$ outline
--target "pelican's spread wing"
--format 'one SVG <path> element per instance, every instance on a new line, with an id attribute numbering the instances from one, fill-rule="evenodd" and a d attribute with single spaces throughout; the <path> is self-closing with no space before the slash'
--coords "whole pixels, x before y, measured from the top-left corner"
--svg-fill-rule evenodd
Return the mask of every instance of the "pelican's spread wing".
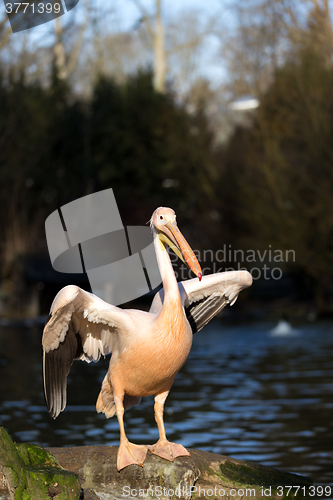
<path id="1" fill-rule="evenodd" d="M 228 304 L 233 305 L 237 299 L 239 292 L 252 284 L 252 276 L 246 271 L 230 271 L 218 273 L 212 275 L 204 276 L 200 283 L 197 278 L 179 283 L 183 303 L 188 320 L 192 328 L 193 333 L 200 331 L 210 320 Z"/>
<path id="2" fill-rule="evenodd" d="M 43 367 L 44 389 L 47 407 L 52 417 L 56 418 L 66 405 L 66 389 L 67 377 L 74 359 L 80 359 L 89 362 L 98 360 L 101 356 L 112 352 L 118 335 L 131 329 L 131 321 L 126 311 L 111 305 L 78 287 L 70 285 L 64 288 L 58 293 L 51 307 L 51 317 L 44 329 L 42 342 L 43 346 Z"/>
<path id="3" fill-rule="evenodd" d="M 200 281 L 196 278 L 178 283 L 183 306 L 189 322 L 192 328 L 193 334 L 202 329 L 210 320 L 228 304 L 233 305 L 237 298 L 240 291 L 248 287 L 252 284 L 252 276 L 246 271 L 228 271 L 205 276 Z M 155 296 L 151 307 L 150 312 L 157 313 L 162 308 L 164 293 L 162 288 Z"/>

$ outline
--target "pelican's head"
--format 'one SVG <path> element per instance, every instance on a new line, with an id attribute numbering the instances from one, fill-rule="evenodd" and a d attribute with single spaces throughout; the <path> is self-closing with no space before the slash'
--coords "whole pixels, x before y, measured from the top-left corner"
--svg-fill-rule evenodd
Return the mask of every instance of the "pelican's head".
<path id="1" fill-rule="evenodd" d="M 171 208 L 163 207 L 159 207 L 154 212 L 150 221 L 150 224 L 161 244 L 162 248 L 165 252 L 167 244 L 172 249 L 181 260 L 188 265 L 188 266 L 199 279 L 200 282 L 203 274 L 199 263 L 193 251 L 178 228 L 176 220 L 176 214 Z"/>

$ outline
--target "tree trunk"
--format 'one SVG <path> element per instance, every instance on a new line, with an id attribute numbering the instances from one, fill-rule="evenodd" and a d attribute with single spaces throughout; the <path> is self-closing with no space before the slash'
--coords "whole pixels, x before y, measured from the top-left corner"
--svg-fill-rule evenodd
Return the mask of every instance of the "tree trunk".
<path id="1" fill-rule="evenodd" d="M 56 42 L 54 46 L 55 65 L 57 70 L 57 77 L 61 80 L 65 80 L 67 76 L 66 59 L 64 46 L 62 38 L 63 32 L 60 21 L 59 16 L 56 20 L 55 26 Z"/>
<path id="2" fill-rule="evenodd" d="M 162 20 L 161 9 L 161 0 L 156 0 L 156 16 L 155 20 L 154 41 L 154 89 L 158 92 L 164 93 L 165 91 L 166 62 L 164 42 L 164 28 Z"/>

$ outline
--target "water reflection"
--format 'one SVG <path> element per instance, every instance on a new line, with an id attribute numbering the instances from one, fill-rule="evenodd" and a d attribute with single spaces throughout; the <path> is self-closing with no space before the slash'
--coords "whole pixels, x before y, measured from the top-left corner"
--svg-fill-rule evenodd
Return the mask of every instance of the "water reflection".
<path id="1" fill-rule="evenodd" d="M 272 325 L 228 326 L 215 322 L 196 335 L 190 358 L 178 376 L 167 401 L 165 419 L 168 436 L 173 441 L 179 441 L 188 447 L 199 447 L 206 450 L 231 455 L 237 458 L 248 459 L 313 477 L 317 483 L 330 484 L 333 480 L 333 417 L 333 338 L 330 324 L 326 324 L 298 327 L 296 336 L 271 336 Z M 22 442 L 31 441 L 46 446 L 62 446 L 94 444 L 118 445 L 119 431 L 116 418 L 108 420 L 94 410 L 101 383 L 108 365 L 108 359 L 90 365 L 80 362 L 75 362 L 70 373 L 67 410 L 54 421 L 47 412 L 42 391 L 41 352 L 41 327 L 13 328 L 7 326 L 0 329 L 0 425 L 4 425 L 14 439 Z M 140 406 L 128 411 L 125 418 L 128 437 L 135 442 L 153 443 L 158 437 L 153 411 L 153 398 L 145 398 Z"/>

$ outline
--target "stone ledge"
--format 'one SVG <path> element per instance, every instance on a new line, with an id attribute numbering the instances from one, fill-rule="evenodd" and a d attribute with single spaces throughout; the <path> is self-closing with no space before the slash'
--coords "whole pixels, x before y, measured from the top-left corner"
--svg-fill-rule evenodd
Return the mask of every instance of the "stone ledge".
<path id="1" fill-rule="evenodd" d="M 70 448 L 49 448 L 48 452 L 53 455 L 62 468 L 77 474 L 83 491 L 79 500 L 119 500 L 145 498 L 154 498 L 162 500 L 169 500 L 175 498 L 182 500 L 196 499 L 229 500 L 250 498 L 254 500 L 265 499 L 277 500 L 288 499 L 306 500 L 308 487 L 313 483 L 311 479 L 294 474 L 284 472 L 249 461 L 244 461 L 200 450 L 190 450 L 192 457 L 179 457 L 172 463 L 155 456 L 149 452 L 143 468 L 138 466 L 130 466 L 118 472 L 116 468 L 116 462 L 118 447 L 100 446 L 85 446 Z M 10 498 L 7 491 L 1 488 L 3 477 L 0 471 L 0 500 L 6 500 Z M 284 486 L 294 486 L 288 496 Z M 297 486 L 299 486 L 298 494 L 294 495 Z M 57 496 L 52 496 L 56 500 L 61 499 Z"/>
<path id="2" fill-rule="evenodd" d="M 155 497 L 164 500 L 174 498 L 185 500 L 200 498 L 204 499 L 209 498 L 223 500 L 248 497 L 255 500 L 269 497 L 273 500 L 291 499 L 291 493 L 287 496 L 287 490 L 283 490 L 283 495 L 278 494 L 281 490 L 276 489 L 280 486 L 301 486 L 298 495 L 292 497 L 305 500 L 308 487 L 312 484 L 312 480 L 303 476 L 284 472 L 249 461 L 244 461 L 226 456 L 193 449 L 189 450 L 192 457 L 179 457 L 172 463 L 153 455 L 149 451 L 143 467 L 131 466 L 118 472 L 116 468 L 116 463 L 118 447 L 96 446 L 73 448 L 53 448 L 49 449 L 63 467 L 78 474 L 83 489 L 98 494 L 97 498 L 108 500 L 118 500 L 140 498 L 140 489 L 146 491 L 152 488 Z M 210 495 L 207 490 L 213 490 L 214 494 Z M 173 490 L 174 496 L 169 495 Z"/>

